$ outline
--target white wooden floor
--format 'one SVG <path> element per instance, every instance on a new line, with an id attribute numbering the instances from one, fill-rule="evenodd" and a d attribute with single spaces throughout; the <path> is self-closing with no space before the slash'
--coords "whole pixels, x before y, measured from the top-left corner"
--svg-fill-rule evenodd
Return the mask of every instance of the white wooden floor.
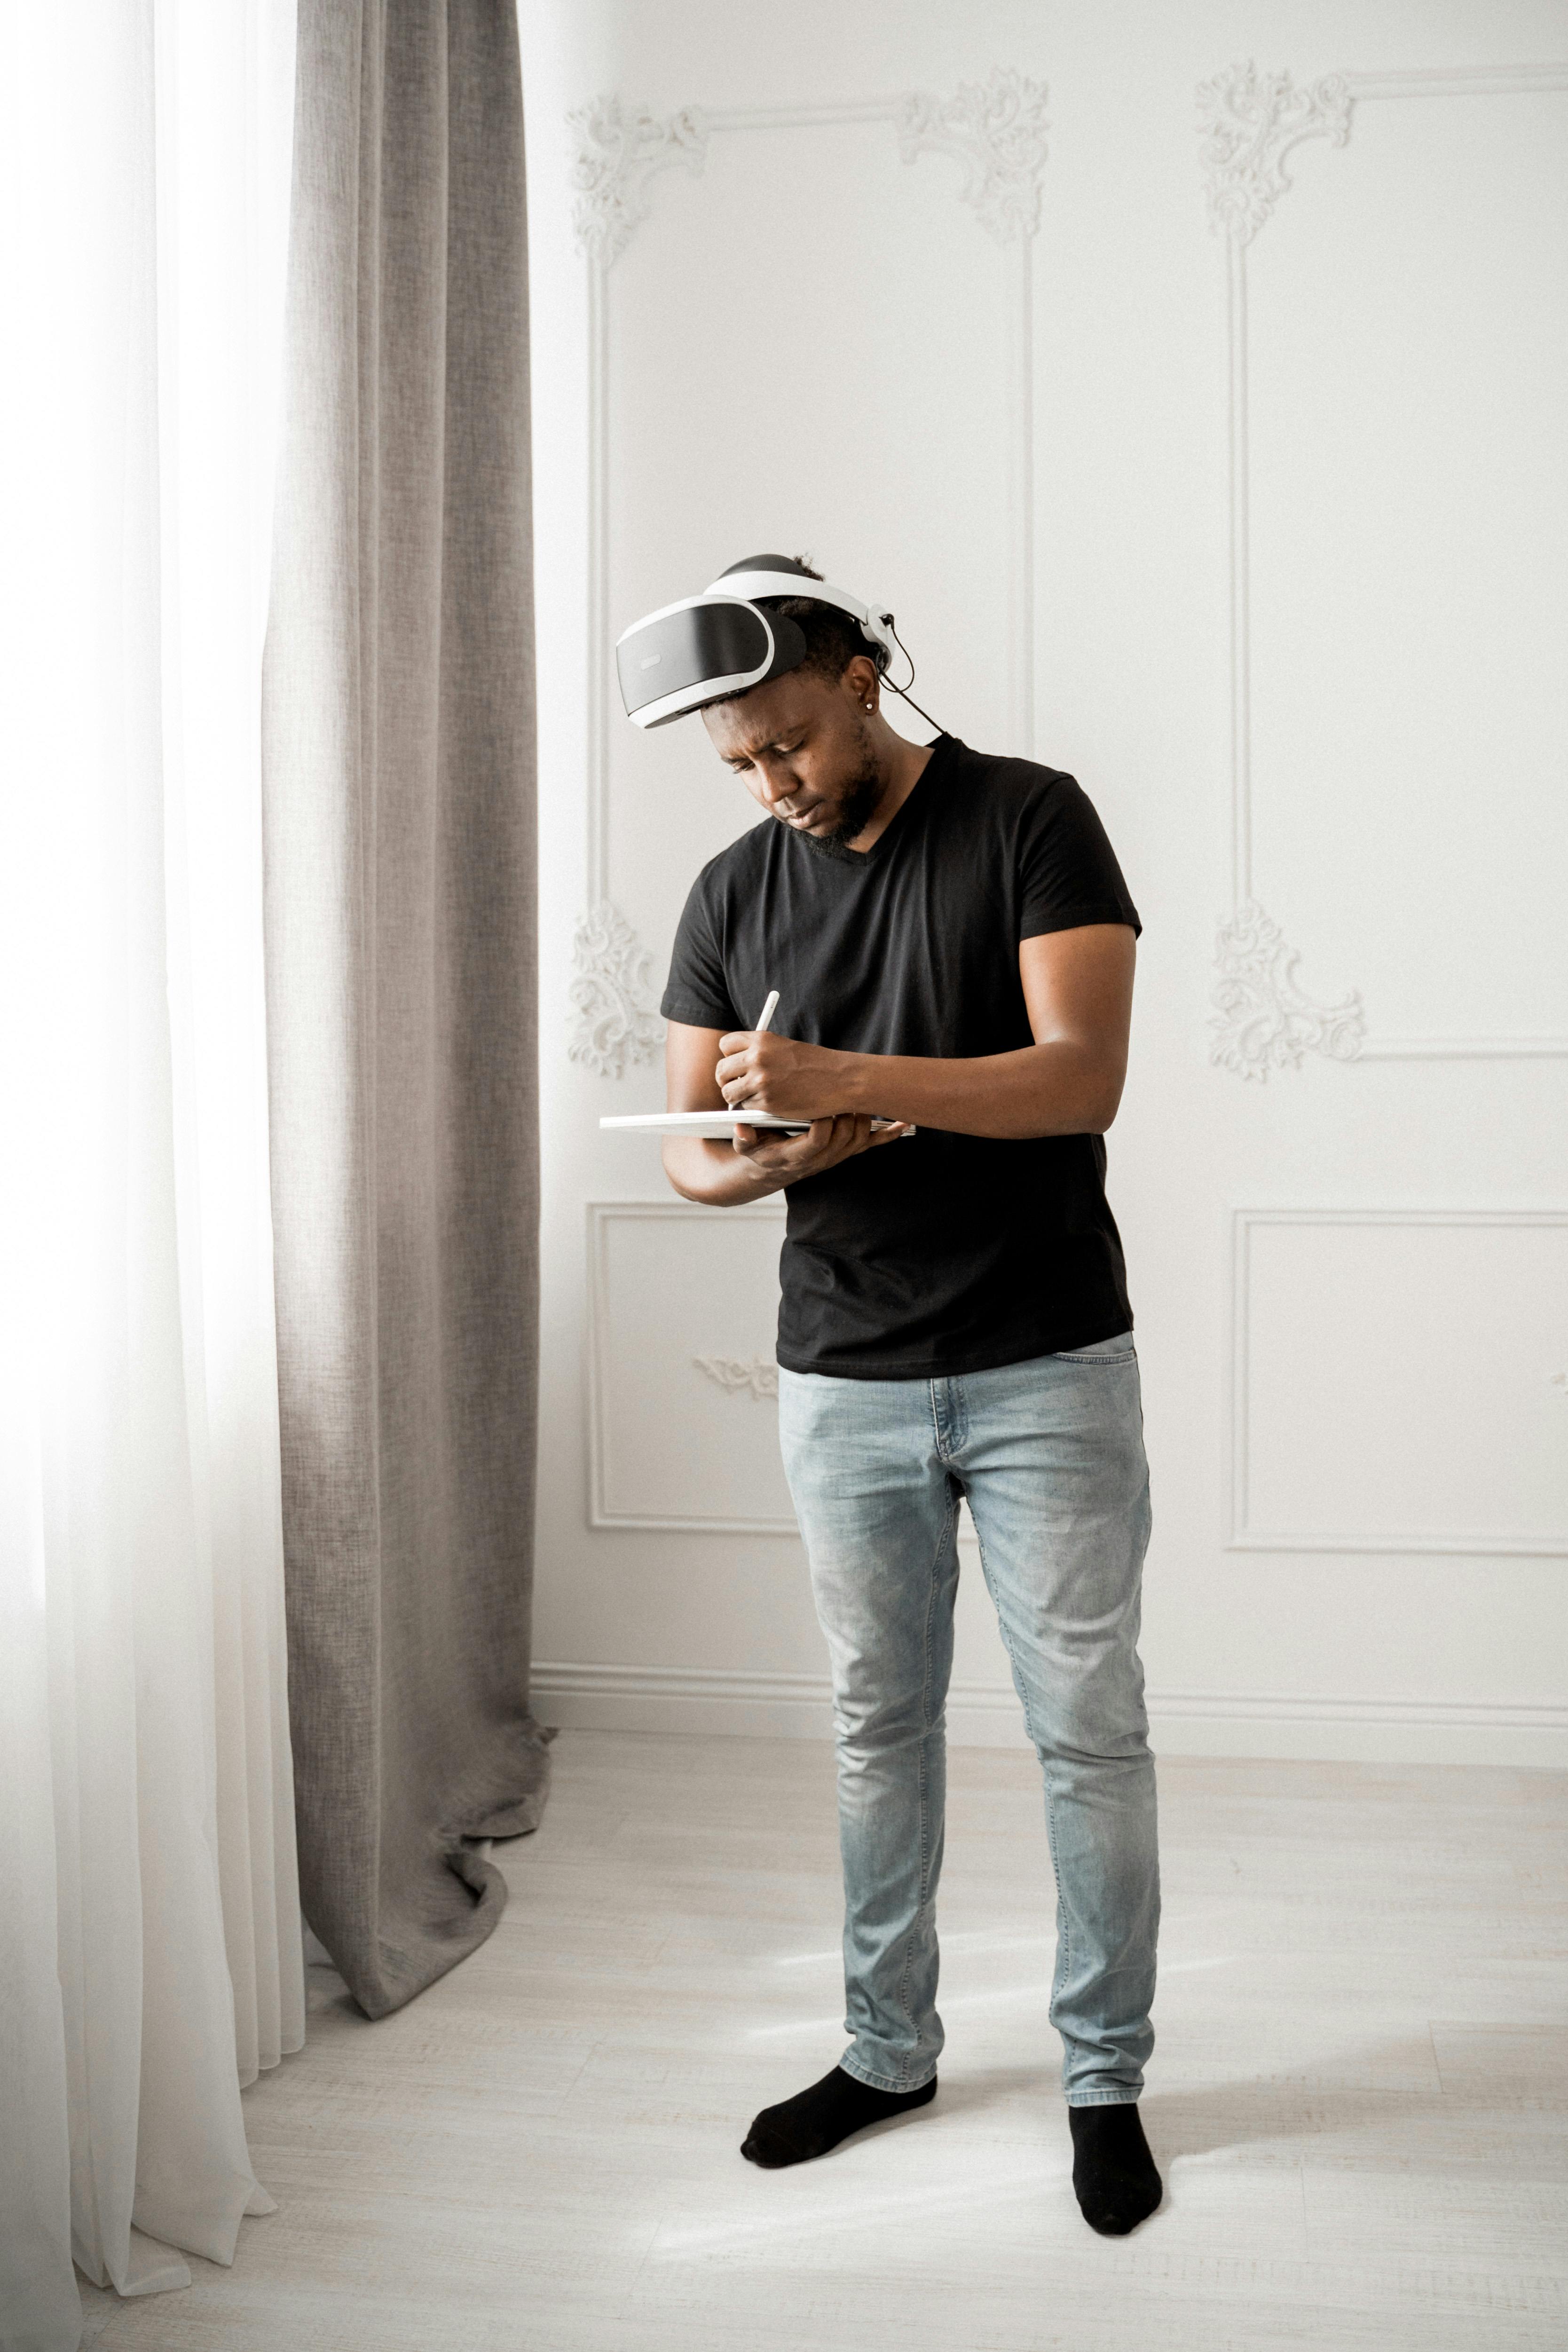
<path id="1" fill-rule="evenodd" d="M 1568 2346 L 1568 2046 L 1564 1868 L 1568 1775 L 1517 1770 L 1174 1760 L 1160 1764 L 1165 1921 L 1145 2127 L 1168 2184 L 1163 2210 L 1128 2241 L 1098 2240 L 1077 2215 L 1046 1995 L 1052 1958 L 1051 1883 L 1034 1760 L 1026 1751 L 954 1751 L 943 1906 L 945 2052 L 936 2105 L 785 2173 L 758 2172 L 737 2151 L 750 2114 L 824 2072 L 843 2048 L 831 1751 L 821 1744 L 577 1732 L 558 1738 L 555 1790 L 538 1835 L 497 1848 L 513 1898 L 494 1939 L 399 2015 L 368 2024 L 329 1969 L 313 1969 L 310 2042 L 245 2095 L 253 2161 L 280 2210 L 244 2223 L 232 2271 L 193 2260 L 191 2290 L 128 2304 L 87 2289 L 88 2340 L 120 2352 L 738 2352 L 750 2346 L 816 2352 L 1263 2352 L 1275 2346 L 1482 2352 Z"/>

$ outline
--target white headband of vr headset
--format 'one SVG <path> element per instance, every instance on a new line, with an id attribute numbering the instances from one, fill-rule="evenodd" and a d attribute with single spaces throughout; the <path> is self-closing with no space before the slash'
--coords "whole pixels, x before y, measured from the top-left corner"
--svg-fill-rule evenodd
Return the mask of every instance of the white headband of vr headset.
<path id="1" fill-rule="evenodd" d="M 880 673 L 885 671 L 894 650 L 891 614 L 879 614 L 861 598 L 815 577 L 791 558 L 768 554 L 746 559 L 719 576 L 704 593 L 652 612 L 623 633 L 616 646 L 617 670 L 627 716 L 643 729 L 664 725 L 727 695 L 737 694 L 800 666 L 808 654 L 804 634 L 790 617 L 763 611 L 758 599 L 798 596 L 834 606 L 856 620 Z"/>

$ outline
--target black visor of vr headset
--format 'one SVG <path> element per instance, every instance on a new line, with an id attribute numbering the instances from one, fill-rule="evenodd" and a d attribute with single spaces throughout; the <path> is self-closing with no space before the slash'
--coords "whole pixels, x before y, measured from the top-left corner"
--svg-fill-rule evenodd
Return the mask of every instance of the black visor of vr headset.
<path id="1" fill-rule="evenodd" d="M 807 656 L 806 637 L 794 619 L 761 609 L 760 599 L 800 596 L 835 606 L 858 621 L 870 656 L 883 672 L 894 650 L 891 614 L 879 614 L 862 600 L 812 575 L 792 558 L 764 553 L 745 560 L 726 571 L 702 593 L 650 613 L 623 634 L 615 647 L 618 676 L 626 715 L 643 729 L 661 726 L 727 695 L 738 694 L 801 666 Z"/>

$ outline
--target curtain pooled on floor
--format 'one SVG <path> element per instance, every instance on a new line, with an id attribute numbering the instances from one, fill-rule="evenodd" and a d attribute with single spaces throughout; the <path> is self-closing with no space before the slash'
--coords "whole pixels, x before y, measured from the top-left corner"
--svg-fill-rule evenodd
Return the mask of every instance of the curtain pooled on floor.
<path id="1" fill-rule="evenodd" d="M 504 1907 L 505 1881 L 471 1841 L 532 1830 L 545 1798 L 549 1750 L 528 1706 L 536 1404 L 537 1220 L 534 756 L 526 235 L 520 74 L 515 12 L 502 0 L 398 8 L 388 0 L 302 0 L 299 15 L 285 431 L 264 699 L 268 1034 L 292 1731 L 303 1912 L 369 2016 L 393 2011 L 486 1939 Z"/>

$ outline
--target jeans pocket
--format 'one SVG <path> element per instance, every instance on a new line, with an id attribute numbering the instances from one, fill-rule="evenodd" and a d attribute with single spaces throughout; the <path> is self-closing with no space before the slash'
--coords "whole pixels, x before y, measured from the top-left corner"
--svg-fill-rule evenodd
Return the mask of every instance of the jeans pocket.
<path id="1" fill-rule="evenodd" d="M 1135 1359 L 1136 1351 L 1133 1331 L 1128 1330 L 1071 1350 L 1056 1351 L 1057 1361 L 1090 1363 L 1114 1363 Z"/>

